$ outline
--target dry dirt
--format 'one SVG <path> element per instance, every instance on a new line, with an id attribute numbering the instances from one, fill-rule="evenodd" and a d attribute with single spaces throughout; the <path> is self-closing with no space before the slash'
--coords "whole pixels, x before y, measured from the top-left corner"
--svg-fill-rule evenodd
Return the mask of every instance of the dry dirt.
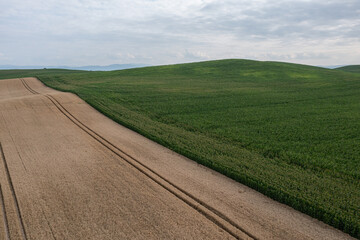
<path id="1" fill-rule="evenodd" d="M 229 179 L 165 148 L 116 123 L 102 115 L 73 94 L 59 92 L 46 87 L 35 78 L 0 80 L 0 238 L 1 239 L 190 239 L 351 239 L 351 237 L 323 223 L 272 200 L 247 187 Z"/>

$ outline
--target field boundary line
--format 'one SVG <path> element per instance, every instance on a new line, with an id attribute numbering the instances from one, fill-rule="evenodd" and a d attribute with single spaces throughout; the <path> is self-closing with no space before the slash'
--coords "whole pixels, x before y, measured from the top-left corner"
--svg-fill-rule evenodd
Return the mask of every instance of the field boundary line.
<path id="1" fill-rule="evenodd" d="M 1 141 L 0 143 L 0 148 L 1 156 L 3 160 L 4 165 L 7 178 L 10 188 L 15 205 L 16 213 L 18 217 L 18 219 L 20 223 L 20 229 L 22 234 L 22 238 L 25 240 L 27 240 L 27 236 L 23 220 L 20 209 L 18 200 L 16 194 L 12 179 L 10 173 L 6 159 L 3 149 Z"/>
<path id="2" fill-rule="evenodd" d="M 39 94 L 49 99 L 58 109 L 65 116 L 72 122 L 105 147 L 125 161 L 133 167 L 149 178 L 168 191 L 204 216 L 234 237 L 238 239 L 242 239 L 235 232 L 240 232 L 254 240 L 258 240 L 258 238 L 251 233 L 244 229 L 224 214 L 209 205 L 192 194 L 181 188 L 152 169 L 122 150 L 87 126 L 70 113 L 59 101 L 49 94 L 41 94 L 30 88 L 24 79 L 20 79 L 27 90 L 34 94 Z M 230 225 L 237 230 L 235 231 L 230 229 L 225 225 Z M 181 193 L 178 193 L 170 188 L 172 187 Z M 171 186 L 171 187 L 165 185 L 167 184 Z M 165 184 L 161 182 L 162 180 Z"/>

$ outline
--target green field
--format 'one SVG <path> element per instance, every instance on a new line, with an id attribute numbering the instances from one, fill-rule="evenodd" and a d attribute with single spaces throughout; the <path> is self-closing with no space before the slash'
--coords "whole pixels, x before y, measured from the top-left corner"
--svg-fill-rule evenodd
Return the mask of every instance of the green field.
<path id="1" fill-rule="evenodd" d="M 360 65 L 348 65 L 350 66 L 346 66 L 338 68 L 337 69 L 337 70 L 348 71 L 346 72 L 360 73 Z"/>
<path id="2" fill-rule="evenodd" d="M 84 72 L 53 70 L 38 70 L 23 72 L 19 70 L 10 71 L 0 71 L 0 78 L 8 78 L 20 76 L 36 76 L 47 85 L 56 89 L 73 92 L 103 113 L 118 122 L 200 163 L 216 170 L 273 198 L 321 220 L 360 239 L 360 74 L 295 64 L 244 60 L 221 60 L 206 62 L 143 68 L 108 72 Z"/>

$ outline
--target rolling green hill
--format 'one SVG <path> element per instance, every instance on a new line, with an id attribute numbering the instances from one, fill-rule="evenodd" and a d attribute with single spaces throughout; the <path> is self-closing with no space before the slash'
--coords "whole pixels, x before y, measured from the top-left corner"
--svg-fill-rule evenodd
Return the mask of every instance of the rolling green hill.
<path id="1" fill-rule="evenodd" d="M 335 69 L 345 71 L 347 72 L 360 73 L 360 65 L 350 65 L 349 66 L 339 67 L 341 68 L 337 68 Z"/>
<path id="2" fill-rule="evenodd" d="M 25 72 L 30 76 L 36 76 L 47 85 L 60 90 L 73 92 L 110 118 L 200 163 L 216 170 L 267 195 L 355 236 L 360 238 L 360 79 L 360 75 L 334 70 L 286 63 L 243 60 L 221 60 L 187 64 L 182 64 L 107 72 L 80 72 L 67 74 L 52 72 Z M 0 78 L 9 78 L 4 75 L 0 70 Z M 19 75 L 26 74 L 18 70 Z"/>
<path id="3" fill-rule="evenodd" d="M 75 70 L 57 69 L 24 69 L 20 70 L 18 69 L 14 69 L 12 70 L 0 70 L 0 79 L 8 79 L 33 76 L 37 76 L 39 77 L 44 75 L 48 76 L 53 75 L 60 75 L 78 73 L 83 73 L 84 71 Z"/>

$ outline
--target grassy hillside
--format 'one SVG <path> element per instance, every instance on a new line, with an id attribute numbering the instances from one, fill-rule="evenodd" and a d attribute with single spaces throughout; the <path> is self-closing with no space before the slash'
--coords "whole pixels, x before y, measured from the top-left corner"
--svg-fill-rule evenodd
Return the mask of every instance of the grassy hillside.
<path id="1" fill-rule="evenodd" d="M 350 65 L 349 66 L 339 67 L 341 68 L 337 68 L 335 69 L 345 71 L 347 72 L 360 73 L 360 65 Z"/>
<path id="2" fill-rule="evenodd" d="M 351 234 L 360 238 L 360 75 L 339 71 L 301 65 L 273 62 L 262 62 L 243 60 L 223 60 L 197 63 L 175 65 L 107 72 L 89 72 L 61 75 L 38 75 L 39 79 L 53 88 L 74 92 L 93 106 L 111 118 L 172 149 L 220 172 L 265 194 Z"/>
<path id="3" fill-rule="evenodd" d="M 37 76 L 41 77 L 39 76 L 47 75 L 45 76 L 54 75 L 61 75 L 66 74 L 81 73 L 85 71 L 74 70 L 58 69 L 27 69 L 21 70 L 15 69 L 13 70 L 0 70 L 0 79 L 8 79 L 22 77 Z"/>

